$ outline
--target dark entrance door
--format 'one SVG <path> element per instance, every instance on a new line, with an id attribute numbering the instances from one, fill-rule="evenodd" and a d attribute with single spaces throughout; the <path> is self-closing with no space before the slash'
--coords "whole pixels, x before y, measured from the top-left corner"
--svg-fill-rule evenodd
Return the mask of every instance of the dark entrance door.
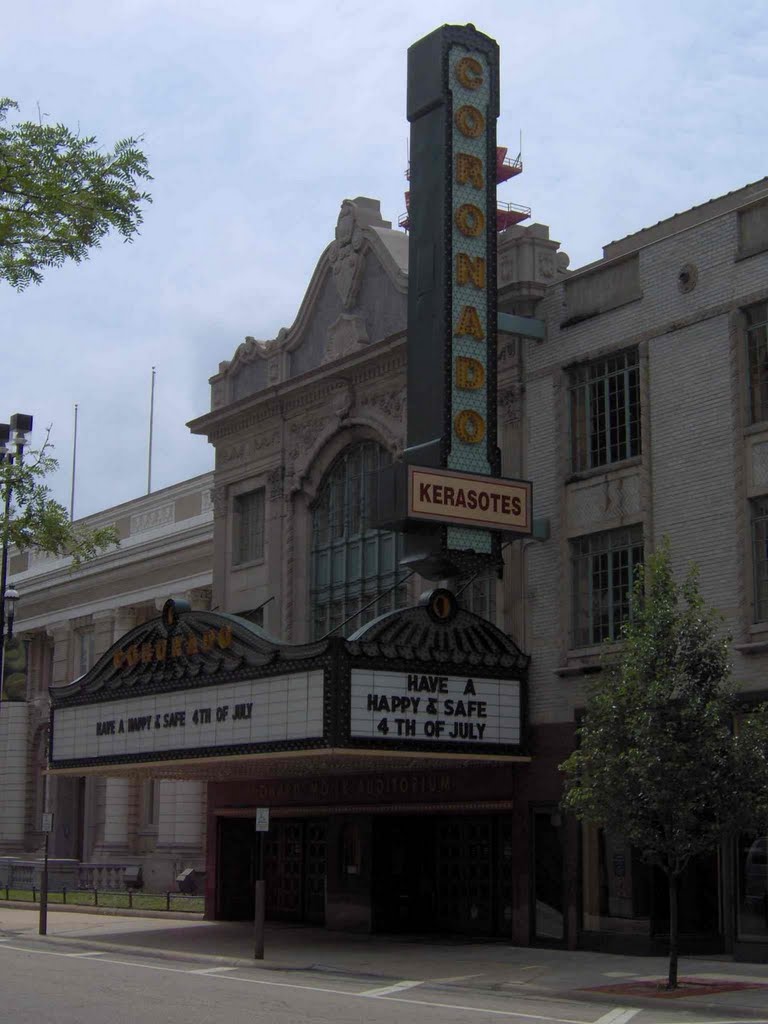
<path id="1" fill-rule="evenodd" d="M 268 919 L 323 924 L 325 920 L 326 859 L 326 823 L 322 820 L 293 820 L 272 818 L 268 834 L 263 832 L 264 876 L 266 883 L 266 915 Z M 254 915 L 254 883 L 256 878 L 258 839 L 253 818 L 219 818 L 218 893 L 218 918 L 231 920 L 252 919 Z"/>
<path id="2" fill-rule="evenodd" d="M 493 935 L 497 931 L 494 862 L 497 842 L 493 818 L 430 816 L 382 817 L 374 820 L 373 908 L 375 929 L 381 931 L 412 932 L 441 932 Z"/>
<path id="3" fill-rule="evenodd" d="M 435 930 L 436 884 L 434 857 L 435 839 L 434 819 L 413 817 L 394 818 L 382 817 L 374 820 L 373 870 L 373 911 L 374 927 L 380 931 L 408 932 Z"/>
<path id="4" fill-rule="evenodd" d="M 273 819 L 265 839 L 266 912 L 268 919 L 323 924 L 325 919 L 326 826 L 324 821 L 305 821 L 285 819 Z"/>
<path id="5" fill-rule="evenodd" d="M 305 919 L 309 924 L 325 924 L 326 880 L 326 821 L 307 821 L 305 832 L 306 854 L 304 862 L 304 891 Z"/>
<path id="6" fill-rule="evenodd" d="M 268 919 L 296 921 L 302 921 L 303 839 L 303 821 L 273 820 L 265 838 L 266 914 Z"/>
<path id="7" fill-rule="evenodd" d="M 437 923 L 441 930 L 488 935 L 494 933 L 494 880 L 492 868 L 493 824 L 491 818 L 452 818 L 438 819 L 436 851 L 437 881 Z"/>
<path id="8" fill-rule="evenodd" d="M 253 818 L 218 818 L 218 876 L 217 880 L 218 902 L 217 917 L 227 920 L 252 920 L 254 916 L 255 855 L 256 843 L 255 822 Z"/>
<path id="9" fill-rule="evenodd" d="M 560 815 L 555 807 L 533 811 L 532 873 L 533 881 L 532 893 L 533 903 L 532 923 L 534 939 L 538 941 L 562 942 L 565 938 L 564 893 L 564 862 Z"/>

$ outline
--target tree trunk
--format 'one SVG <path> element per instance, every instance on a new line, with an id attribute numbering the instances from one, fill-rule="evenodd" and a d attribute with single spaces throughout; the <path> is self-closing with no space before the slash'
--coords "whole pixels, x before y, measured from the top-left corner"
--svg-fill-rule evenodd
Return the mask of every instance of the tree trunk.
<path id="1" fill-rule="evenodd" d="M 670 871 L 668 875 L 669 891 L 669 965 L 667 990 L 676 989 L 678 985 L 678 961 L 679 939 L 678 902 L 678 876 Z"/>

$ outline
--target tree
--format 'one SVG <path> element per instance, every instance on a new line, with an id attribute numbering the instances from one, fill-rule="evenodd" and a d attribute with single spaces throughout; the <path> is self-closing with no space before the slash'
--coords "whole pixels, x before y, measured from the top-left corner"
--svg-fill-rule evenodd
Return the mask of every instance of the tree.
<path id="1" fill-rule="evenodd" d="M 145 155 L 137 146 L 141 139 L 127 138 L 116 142 L 113 153 L 100 151 L 95 136 L 80 136 L 61 124 L 26 122 L 5 124 L 9 111 L 19 109 L 14 100 L 0 98 L 0 278 L 19 290 L 42 280 L 44 268 L 59 267 L 68 260 L 81 263 L 111 229 L 131 241 L 142 221 L 142 203 L 151 202 L 151 196 L 140 189 L 140 182 L 151 180 Z"/>
<path id="2" fill-rule="evenodd" d="M 678 987 L 678 893 L 679 879 L 694 856 L 715 850 L 722 841 L 740 831 L 768 826 L 768 717 L 764 706 L 743 715 L 729 683 L 728 643 L 717 613 L 706 607 L 699 590 L 696 568 L 692 568 L 681 585 L 673 577 L 667 541 L 639 570 L 633 593 L 633 619 L 624 629 L 621 653 L 596 680 L 589 694 L 575 752 L 561 766 L 567 783 L 562 807 L 580 819 L 610 830 L 635 847 L 644 861 L 658 866 L 668 877 L 670 923 L 668 988 Z"/>
<path id="3" fill-rule="evenodd" d="M 61 504 L 50 497 L 50 489 L 44 481 L 47 476 L 58 468 L 58 461 L 51 455 L 52 447 L 48 432 L 41 448 L 29 452 L 22 461 L 17 455 L 12 461 L 7 459 L 0 464 L 0 530 L 4 549 L 13 546 L 22 551 L 32 548 L 60 556 L 71 556 L 74 569 L 78 567 L 112 545 L 119 543 L 119 537 L 113 526 L 91 529 L 70 520 L 67 510 Z"/>
<path id="4" fill-rule="evenodd" d="M 89 529 L 82 524 L 72 523 L 65 508 L 50 497 L 50 490 L 43 480 L 59 466 L 52 454 L 48 430 L 43 446 L 23 457 L 23 447 L 16 441 L 13 451 L 5 454 L 0 462 L 0 539 L 2 543 L 2 565 L 0 571 L 0 595 L 6 592 L 9 547 L 16 547 L 20 552 L 32 548 L 56 555 L 71 557 L 73 570 L 111 546 L 119 544 L 119 536 L 114 526 Z M 4 605 L 0 604 L 0 700 L 23 700 L 25 695 L 26 673 L 26 652 L 23 645 L 6 637 Z"/>

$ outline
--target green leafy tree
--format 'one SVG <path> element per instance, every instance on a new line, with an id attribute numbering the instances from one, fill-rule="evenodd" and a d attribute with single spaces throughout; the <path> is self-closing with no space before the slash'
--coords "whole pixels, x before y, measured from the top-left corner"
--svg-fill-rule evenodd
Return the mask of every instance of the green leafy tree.
<path id="1" fill-rule="evenodd" d="M 694 567 L 681 584 L 676 582 L 671 569 L 669 545 L 666 541 L 639 571 L 633 592 L 634 616 L 624 631 L 621 653 L 593 683 L 578 736 L 578 748 L 561 767 L 567 782 L 562 806 L 581 820 L 603 827 L 634 845 L 645 862 L 656 865 L 668 876 L 670 928 L 668 989 L 678 987 L 678 881 L 693 857 L 715 850 L 722 841 L 741 830 L 764 829 L 768 823 L 768 726 L 765 706 L 743 715 L 729 683 L 728 638 L 723 633 L 719 616 L 703 602 Z"/>
<path id="2" fill-rule="evenodd" d="M 119 536 L 114 526 L 90 529 L 82 524 L 71 522 L 66 509 L 51 497 L 45 478 L 59 466 L 52 454 L 48 431 L 41 449 L 30 451 L 24 458 L 20 457 L 17 446 L 12 457 L 6 455 L 0 463 L 0 534 L 4 555 L 1 576 L 0 594 L 5 593 L 7 581 L 7 551 L 13 547 L 20 551 L 31 549 L 41 550 L 55 555 L 71 557 L 74 570 L 111 546 L 119 544 Z M 6 639 L 4 612 L 0 607 L 0 667 L 0 700 L 24 700 L 26 686 L 26 648 L 17 640 Z"/>
<path id="3" fill-rule="evenodd" d="M 23 121 L 7 124 L 8 112 L 19 108 L 13 100 L 0 98 L 0 278 L 19 290 L 42 280 L 44 269 L 62 266 L 68 260 L 81 263 L 111 229 L 131 241 L 142 222 L 142 204 L 151 201 L 150 195 L 141 190 L 141 182 L 151 180 L 145 155 L 138 147 L 139 139 L 127 138 L 116 142 L 113 152 L 101 152 L 95 137 L 78 135 L 63 125 Z"/>
<path id="4" fill-rule="evenodd" d="M 80 523 L 73 523 L 63 505 L 51 498 L 51 492 L 44 479 L 58 468 L 58 462 L 53 456 L 51 443 L 48 434 L 40 449 L 28 452 L 23 459 L 7 460 L 0 464 L 0 529 L 4 546 L 12 546 L 23 552 L 31 548 L 62 556 L 71 556 L 73 568 L 77 568 L 111 546 L 119 543 L 117 531 L 113 526 L 91 529 Z"/>

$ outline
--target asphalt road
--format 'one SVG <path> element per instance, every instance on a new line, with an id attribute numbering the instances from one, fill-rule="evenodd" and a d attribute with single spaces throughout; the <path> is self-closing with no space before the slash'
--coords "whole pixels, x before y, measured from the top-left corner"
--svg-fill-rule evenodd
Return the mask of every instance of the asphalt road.
<path id="1" fill-rule="evenodd" d="M 688 1024 L 702 1022 L 724 1024 L 728 1017 L 678 1009 L 644 1010 L 547 997 L 476 991 L 461 985 L 462 978 L 445 978 L 424 982 L 403 981 L 385 985 L 362 976 L 343 976 L 307 971 L 253 969 L 249 966 L 227 967 L 177 959 L 93 951 L 85 944 L 55 950 L 45 943 L 26 938 L 0 940 L 0 1020 L 5 1024 L 215 1024 L 401 1024 L 487 1024 L 504 1021 L 526 1024 Z"/>

